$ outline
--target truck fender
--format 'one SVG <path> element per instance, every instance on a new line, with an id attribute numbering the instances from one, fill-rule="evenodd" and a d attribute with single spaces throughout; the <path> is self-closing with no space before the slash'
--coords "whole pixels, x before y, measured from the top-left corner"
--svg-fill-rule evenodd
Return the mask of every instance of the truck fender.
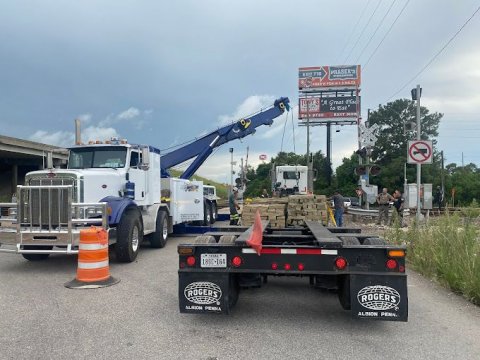
<path id="1" fill-rule="evenodd" d="M 112 196 L 107 196 L 99 201 L 107 203 L 107 207 L 111 209 L 107 211 L 111 213 L 108 216 L 108 222 L 110 226 L 118 224 L 122 216 L 126 209 L 131 208 L 137 208 L 137 205 L 132 199 Z"/>

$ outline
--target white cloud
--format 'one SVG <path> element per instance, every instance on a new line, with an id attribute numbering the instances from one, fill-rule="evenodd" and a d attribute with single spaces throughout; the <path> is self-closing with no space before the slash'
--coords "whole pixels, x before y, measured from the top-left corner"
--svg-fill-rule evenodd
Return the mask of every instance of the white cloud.
<path id="1" fill-rule="evenodd" d="M 154 110 L 149 109 L 142 111 L 135 107 L 129 107 L 129 108 L 117 114 L 110 114 L 104 119 L 99 122 L 99 125 L 103 127 L 107 127 L 117 123 L 124 122 L 130 122 L 135 128 L 139 130 L 143 128 L 146 122 L 145 118 L 150 117 Z"/>
<path id="2" fill-rule="evenodd" d="M 77 116 L 77 120 L 78 118 L 82 123 L 87 124 L 91 121 L 92 117 L 93 116 L 89 113 L 84 113 L 86 114 L 81 114 Z"/>
<path id="3" fill-rule="evenodd" d="M 219 116 L 220 125 L 225 125 L 230 123 L 236 121 L 260 111 L 262 109 L 269 107 L 274 103 L 275 97 L 271 95 L 254 95 L 250 96 L 242 102 L 232 114 Z"/>
<path id="4" fill-rule="evenodd" d="M 118 120 L 129 120 L 137 117 L 141 114 L 140 110 L 134 107 L 131 107 L 126 110 L 118 114 L 117 117 Z"/>

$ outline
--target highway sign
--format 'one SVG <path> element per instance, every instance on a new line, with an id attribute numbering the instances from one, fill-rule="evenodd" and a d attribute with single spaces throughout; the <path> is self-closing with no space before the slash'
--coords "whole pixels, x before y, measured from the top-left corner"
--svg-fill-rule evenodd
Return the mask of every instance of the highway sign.
<path id="1" fill-rule="evenodd" d="M 416 140 L 408 142 L 408 149 L 407 158 L 409 164 L 431 164 L 433 160 L 433 150 L 432 141 Z"/>

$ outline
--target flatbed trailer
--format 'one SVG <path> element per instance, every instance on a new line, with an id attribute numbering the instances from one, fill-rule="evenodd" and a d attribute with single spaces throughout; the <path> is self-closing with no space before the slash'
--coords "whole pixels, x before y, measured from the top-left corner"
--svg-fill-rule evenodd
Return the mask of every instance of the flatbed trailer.
<path id="1" fill-rule="evenodd" d="M 406 246 L 389 245 L 382 239 L 374 235 L 362 234 L 359 228 L 326 228 L 320 222 L 307 221 L 305 227 L 296 227 L 280 229 L 269 228 L 268 221 L 261 221 L 261 229 L 234 227 L 220 228 L 192 239 L 191 243 L 178 245 L 179 263 L 179 305 L 181 313 L 216 313 L 229 314 L 235 305 L 242 290 L 248 288 L 259 288 L 266 282 L 269 276 L 287 276 L 308 277 L 312 286 L 337 291 L 340 303 L 343 308 L 351 311 L 352 317 L 396 321 L 408 321 L 407 276 L 405 270 Z M 247 243 L 255 231 L 261 238 L 261 250 L 250 247 Z"/>

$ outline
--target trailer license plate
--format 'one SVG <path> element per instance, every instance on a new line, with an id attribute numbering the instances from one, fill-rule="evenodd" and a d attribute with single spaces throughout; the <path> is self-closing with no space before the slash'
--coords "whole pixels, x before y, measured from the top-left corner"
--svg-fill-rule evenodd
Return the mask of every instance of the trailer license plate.
<path id="1" fill-rule="evenodd" d="M 204 268 L 226 268 L 227 263 L 227 259 L 226 254 L 201 254 L 201 267 Z"/>

